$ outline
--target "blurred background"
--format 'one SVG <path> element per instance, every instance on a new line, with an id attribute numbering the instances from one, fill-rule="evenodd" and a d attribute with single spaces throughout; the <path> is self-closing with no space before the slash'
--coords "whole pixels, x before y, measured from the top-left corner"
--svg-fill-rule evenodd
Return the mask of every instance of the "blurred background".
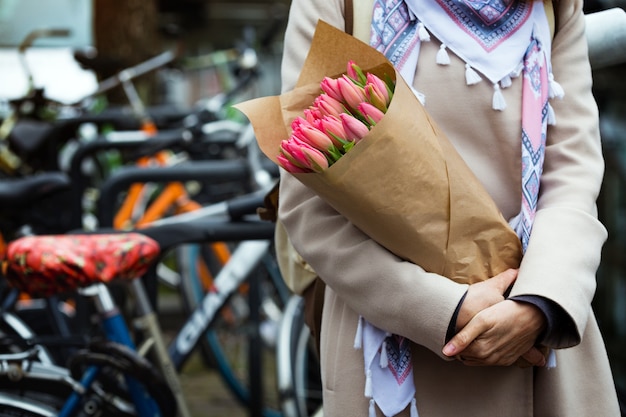
<path id="1" fill-rule="evenodd" d="M 259 55 L 264 61 L 261 67 L 267 75 L 259 86 L 269 92 L 277 89 L 276 63 L 280 55 L 283 31 L 289 2 L 285 0 L 271 2 L 256 0 L 250 1 L 158 0 L 143 1 L 139 0 L 121 1 L 50 0 L 43 3 L 36 0 L 0 0 L 0 78 L 0 98 L 17 98 L 27 90 L 26 75 L 17 64 L 16 49 L 34 29 L 64 29 L 70 31 L 68 35 L 42 36 L 32 41 L 26 52 L 28 64 L 36 83 L 45 86 L 48 97 L 70 101 L 94 91 L 96 82 L 166 51 L 170 50 L 176 53 L 176 61 L 138 81 L 138 89 L 148 103 L 189 105 L 224 88 L 233 65 L 232 49 L 250 47 L 258 48 Z M 114 102 L 128 101 L 117 89 L 108 93 L 108 99 Z M 72 55 L 78 56 L 78 64 L 67 57 Z M 67 71 L 71 71 L 72 82 L 68 83 Z M 223 50 L 223 54 L 210 54 Z"/>
<path id="2" fill-rule="evenodd" d="M 603 251 L 603 257 L 598 276 L 598 286 L 593 305 L 602 331 L 604 335 L 617 385 L 621 392 L 626 392 L 626 180 L 626 77 L 626 67 L 623 63 L 615 66 L 594 70 L 594 92 L 600 111 L 600 122 L 606 168 L 602 191 L 598 202 L 600 219 L 608 229 L 609 237 Z M 586 13 L 592 13 L 615 7 L 626 8 L 626 0 L 603 0 L 591 1 L 585 0 Z"/>
<path id="3" fill-rule="evenodd" d="M 163 58 L 151 70 L 134 81 L 136 91 L 145 105 L 186 109 L 229 89 L 247 65 L 246 59 L 255 60 L 254 68 L 261 77 L 251 87 L 241 91 L 239 99 L 277 94 L 280 88 L 279 75 L 283 36 L 290 0 L 92 0 L 0 0 L 0 115 L 9 108 L 8 100 L 20 99 L 38 89 L 44 89 L 44 97 L 64 103 L 77 103 L 97 90 L 99 82 L 155 57 Z M 594 91 L 600 109 L 602 134 L 607 166 L 605 181 L 599 201 L 600 217 L 609 230 L 609 240 L 605 246 L 594 305 L 606 342 L 618 387 L 626 391 L 626 65 L 620 65 L 594 70 Z M 591 13 L 615 7 L 626 8 L 626 0 L 585 0 L 586 13 Z M 118 86 L 105 92 L 105 105 L 127 105 L 128 93 Z M 54 29 L 33 38 L 27 37 L 35 30 Z M 254 50 L 254 55 L 246 56 L 245 49 Z"/>

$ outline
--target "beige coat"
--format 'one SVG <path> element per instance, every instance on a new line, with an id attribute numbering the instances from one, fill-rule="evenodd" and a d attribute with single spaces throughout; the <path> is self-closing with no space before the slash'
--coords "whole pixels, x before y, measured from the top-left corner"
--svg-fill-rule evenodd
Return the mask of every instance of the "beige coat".
<path id="1" fill-rule="evenodd" d="M 563 100 L 553 102 L 558 125 L 550 127 L 539 205 L 531 239 L 511 295 L 532 294 L 548 298 L 561 306 L 571 319 L 572 330 L 557 347 L 557 368 L 470 367 L 445 359 L 441 353 L 449 320 L 467 287 L 400 260 L 367 237 L 295 179 L 283 173 L 279 215 L 295 247 L 327 283 L 321 338 L 321 353 L 325 417 L 366 417 L 368 402 L 364 397 L 363 353 L 352 348 L 359 313 L 380 328 L 412 339 L 417 405 L 421 417 L 477 416 L 619 417 L 616 395 L 606 352 L 591 307 L 596 284 L 595 277 L 607 231 L 597 219 L 596 202 L 604 170 L 599 136 L 597 107 L 591 94 L 591 74 L 586 54 L 582 0 L 561 1 L 557 15 L 557 33 L 553 43 L 553 72 L 567 94 Z M 492 86 L 485 82 L 469 87 L 463 81 L 463 63 L 453 56 L 449 68 L 435 65 L 435 55 L 439 45 L 436 40 L 423 44 L 415 84 L 426 96 L 426 107 L 488 190 L 506 218 L 512 218 L 520 208 L 520 80 L 504 91 L 508 107 L 503 113 L 491 109 Z M 289 90 L 295 83 L 318 18 L 343 29 L 343 0 L 293 0 L 286 36 L 283 69 L 283 90 Z"/>

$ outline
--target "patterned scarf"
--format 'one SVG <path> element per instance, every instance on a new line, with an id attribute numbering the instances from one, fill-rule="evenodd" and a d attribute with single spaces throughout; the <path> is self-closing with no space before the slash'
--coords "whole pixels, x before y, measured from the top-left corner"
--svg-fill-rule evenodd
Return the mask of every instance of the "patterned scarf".
<path id="1" fill-rule="evenodd" d="M 465 62 L 465 79 L 469 86 L 485 79 L 494 85 L 492 104 L 494 110 L 504 111 L 506 104 L 500 90 L 510 86 L 513 78 L 522 75 L 522 191 L 522 203 L 519 215 L 510 222 L 520 238 L 523 250 L 527 247 L 536 209 L 544 157 L 547 126 L 555 121 L 548 99 L 552 97 L 562 97 L 562 91 L 551 75 L 550 60 L 550 31 L 542 1 L 480 0 L 375 0 L 371 28 L 370 45 L 385 54 L 409 85 L 413 83 L 421 42 L 430 40 L 431 33 L 442 42 L 437 58 L 437 65 L 449 65 L 448 48 Z M 385 416 L 394 416 L 411 404 L 411 417 L 417 417 L 410 346 L 410 342 L 401 336 L 392 335 L 360 318 L 354 347 L 363 349 L 366 379 L 365 396 L 370 398 L 370 416 L 375 416 L 375 404 L 379 407 Z M 425 99 L 418 93 L 419 100 Z"/>

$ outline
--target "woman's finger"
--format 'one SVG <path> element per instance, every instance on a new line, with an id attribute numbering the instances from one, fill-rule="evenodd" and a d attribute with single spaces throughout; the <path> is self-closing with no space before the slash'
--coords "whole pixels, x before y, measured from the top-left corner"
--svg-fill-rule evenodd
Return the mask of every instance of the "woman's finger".
<path id="1" fill-rule="evenodd" d="M 488 330 L 489 326 L 484 320 L 481 320 L 476 317 L 450 340 L 444 347 L 442 353 L 448 357 L 452 357 L 459 354 L 465 349 L 479 336 L 487 330 Z"/>
<path id="2" fill-rule="evenodd" d="M 503 295 L 508 289 L 515 281 L 517 277 L 518 271 L 517 269 L 509 269 L 493 277 L 492 280 L 496 280 L 498 284 L 498 287 Z"/>
<path id="3" fill-rule="evenodd" d="M 534 347 L 521 356 L 533 366 L 537 366 L 542 367 L 546 365 L 546 358 L 542 352 L 538 349 Z"/>

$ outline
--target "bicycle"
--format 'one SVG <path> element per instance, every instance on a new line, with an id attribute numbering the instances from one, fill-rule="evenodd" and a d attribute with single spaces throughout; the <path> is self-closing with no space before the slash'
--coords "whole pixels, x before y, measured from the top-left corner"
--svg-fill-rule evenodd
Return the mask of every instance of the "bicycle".
<path id="1" fill-rule="evenodd" d="M 97 240 L 98 238 L 113 239 L 108 236 L 134 237 L 140 234 L 160 243 L 159 253 L 163 253 L 167 247 L 195 240 L 204 241 L 213 239 L 224 240 L 259 239 L 258 241 L 244 242 L 238 246 L 233 255 L 233 261 L 228 263 L 220 272 L 216 278 L 216 292 L 207 294 L 202 304 L 181 329 L 169 348 L 169 360 L 163 354 L 163 349 L 158 347 L 162 337 L 156 321 L 154 310 L 146 295 L 141 280 L 133 280 L 131 285 L 137 298 L 140 322 L 144 325 L 148 335 L 139 351 L 149 350 L 148 346 L 156 346 L 157 361 L 167 368 L 170 359 L 175 369 L 179 369 L 190 352 L 190 348 L 198 344 L 203 330 L 214 322 L 216 310 L 226 302 L 227 298 L 256 266 L 265 252 L 274 230 L 271 223 L 255 221 L 196 221 L 186 220 L 179 223 L 174 223 L 140 230 L 134 233 L 117 233 L 113 235 L 82 235 L 83 243 Z M 91 294 L 98 300 L 98 308 L 113 301 L 107 300 L 106 295 L 102 295 L 102 285 L 98 283 L 98 289 L 80 290 L 81 294 Z M 35 236 L 22 238 L 10 243 L 9 248 L 25 243 L 23 239 L 30 239 L 36 243 L 47 238 Z M 76 236 L 65 235 L 54 237 L 53 244 L 56 248 L 61 241 L 71 242 Z M 16 258 L 8 256 L 9 276 L 14 270 Z M 22 290 L 28 291 L 32 289 L 26 282 Z M 19 284 L 20 277 L 11 277 Z M 105 249 L 110 244 L 115 247 L 115 243 L 105 243 Z M 181 228 L 185 230 L 184 237 L 180 233 Z M 178 230 L 178 235 L 171 233 Z M 107 315 L 112 312 L 107 309 Z"/>
<path id="2" fill-rule="evenodd" d="M 188 259 L 193 259 L 197 258 L 197 255 L 191 254 L 192 255 L 187 255 L 183 258 Z M 197 294 L 202 294 L 202 292 L 206 291 L 205 289 L 201 289 L 201 290 L 196 289 L 195 292 L 201 291 Z M 188 262 L 189 261 L 187 261 L 179 262 L 183 265 L 186 265 Z M 206 126 L 205 124 L 203 127 L 203 131 Z M 199 297 L 200 296 L 196 294 L 195 297 Z M 196 302 L 198 301 L 194 301 L 194 303 Z M 191 273 L 190 271 L 189 273 Z M 167 132 L 166 133 L 167 135 Z"/>
<path id="3" fill-rule="evenodd" d="M 182 180 L 201 180 L 204 166 L 210 169 L 211 163 L 198 162 L 191 152 L 189 162 L 163 169 L 152 167 L 145 168 L 129 167 L 122 168 L 101 185 L 97 210 L 99 225 L 118 227 L 127 222 L 139 226 L 146 224 L 159 224 L 166 211 L 185 212 L 199 209 L 198 205 L 188 199 L 184 189 L 176 186 Z M 192 311 L 212 287 L 214 277 L 230 256 L 230 248 L 219 242 L 213 242 L 207 251 L 205 245 L 184 245 L 175 250 L 174 259 L 159 265 L 158 277 L 169 285 L 180 289 L 185 313 Z M 236 182 L 228 182 L 228 193 L 236 195 L 268 186 L 278 174 L 273 164 L 263 163 L 250 125 L 225 120 L 203 123 L 199 129 L 191 129 L 190 137 L 197 138 L 196 132 L 200 130 L 202 143 L 226 145 L 242 155 L 249 167 L 248 175 L 235 178 Z M 232 353 L 242 349 L 225 346 L 226 340 L 237 340 L 237 320 L 245 320 L 248 312 L 237 307 L 243 304 L 235 298 L 232 302 L 232 314 L 224 319 L 226 331 L 217 331 L 218 327 L 208 333 L 202 344 L 203 358 L 209 365 L 217 369 L 228 387 L 241 402 L 248 403 L 250 396 L 237 371 Z M 235 95 L 258 76 L 253 65 L 240 83 L 228 93 L 210 100 L 213 104 L 207 107 L 216 111 L 221 108 Z M 139 190 L 145 191 L 145 184 L 155 184 L 174 180 L 158 191 L 155 198 L 142 210 L 137 211 L 131 222 L 130 207 L 137 208 Z M 269 328 L 280 319 L 280 311 L 287 292 L 284 288 L 279 301 L 265 303 L 267 311 L 272 311 L 273 320 L 267 323 Z M 265 267 L 273 277 L 275 284 L 282 280 L 272 256 L 268 253 L 264 258 Z M 134 192 L 127 194 L 121 206 L 127 210 L 119 211 L 110 205 L 128 186 L 135 187 Z M 197 201 L 211 202 L 216 200 L 214 181 L 211 191 L 197 194 L 193 198 Z M 181 210 L 173 203 L 183 197 L 187 207 Z M 238 297 L 245 297 L 248 288 L 243 286 Z M 127 175 L 134 178 L 136 183 L 125 179 Z M 194 145 L 194 139 L 188 139 L 187 144 Z M 183 171 L 181 177 L 176 173 Z"/>
<path id="4" fill-rule="evenodd" d="M 174 179 L 182 180 L 207 176 L 217 182 L 234 178 L 249 178 L 251 171 L 248 163 L 241 161 L 214 161 L 210 162 L 194 162 L 166 168 L 147 168 L 127 167 L 122 169 L 108 180 L 101 189 L 98 211 L 102 225 L 110 225 L 113 220 L 115 195 L 126 189 L 129 184 L 138 181 L 160 182 Z M 225 342 L 224 335 L 238 344 L 248 339 L 237 336 L 246 326 L 241 326 L 255 310 L 242 305 L 241 299 L 249 292 L 249 287 L 237 292 L 229 304 L 234 315 L 220 315 L 222 325 L 212 328 L 202 339 L 202 354 L 206 361 L 220 373 L 223 380 L 239 401 L 246 405 L 250 400 L 250 395 L 240 368 L 236 365 L 237 361 L 236 352 L 245 352 L 246 348 L 235 348 Z M 220 268 L 211 270 L 214 278 L 208 286 L 201 280 L 199 269 L 196 265 L 197 260 L 202 259 L 201 249 L 203 245 L 181 245 L 174 249 L 176 270 L 179 275 L 176 281 L 180 283 L 184 314 L 188 314 L 201 306 L 206 295 L 211 293 L 221 272 Z M 272 248 L 268 245 L 261 255 L 263 270 L 267 271 L 275 297 L 264 298 L 263 308 L 271 323 L 280 321 L 282 307 L 290 293 L 284 284 L 272 253 Z M 223 201 L 186 213 L 152 222 L 152 226 L 163 226 L 182 219 L 199 219 L 230 211 L 230 216 L 239 216 L 236 212 L 245 211 L 245 207 L 253 208 L 255 199 L 263 198 L 267 190 L 262 189 L 247 196 L 241 196 L 232 201 L 239 201 L 241 209 L 228 208 Z M 240 246 L 235 246 L 226 264 L 237 261 L 236 255 Z M 157 298 L 154 280 L 150 284 L 152 298 Z M 220 176 L 215 174 L 221 172 Z"/>
<path id="5" fill-rule="evenodd" d="M 220 364 L 220 370 L 221 374 L 230 373 L 226 378 L 229 385 L 239 399 L 245 403 L 249 400 L 249 394 L 247 389 L 242 384 L 241 377 L 235 377 L 231 365 L 225 361 L 224 347 L 221 346 L 214 336 L 211 342 L 214 346 L 209 350 L 212 356 L 217 356 L 211 352 L 222 352 L 221 357 L 213 360 Z M 77 162 L 72 164 L 76 171 L 70 171 L 74 186 L 78 185 L 76 179 L 80 176 L 74 174 L 79 171 L 80 163 L 80 158 L 89 155 L 91 150 L 96 151 L 107 146 L 114 147 L 120 147 L 126 145 L 130 148 L 137 148 L 137 142 L 131 139 L 126 142 L 121 142 L 113 140 L 106 142 L 90 142 L 85 146 L 86 152 L 79 151 L 75 154 Z M 196 179 L 206 174 L 210 179 L 216 169 L 223 171 L 224 166 L 217 166 L 214 164 L 202 162 L 192 162 L 193 167 L 176 166 L 171 168 L 178 169 L 182 169 L 187 175 L 186 179 Z M 148 149 L 153 149 L 159 144 L 154 139 L 164 138 L 164 142 L 168 142 L 172 143 L 181 141 L 182 134 L 174 132 L 160 132 L 155 137 L 151 137 L 150 142 L 145 144 Z M 236 173 L 233 175 L 232 180 L 240 181 L 245 178 L 249 178 L 250 174 L 243 164 L 234 163 L 237 167 Z M 181 265 L 193 265 L 191 261 L 197 259 L 197 255 L 192 252 L 188 252 L 180 258 L 185 260 L 177 262 Z M 207 290 L 205 288 L 194 286 L 194 290 L 190 290 L 187 292 L 194 295 L 193 307 L 198 302 L 197 298 Z M 226 129 L 227 132 L 234 132 L 240 135 L 241 127 L 234 131 L 232 122 Z M 161 171 L 162 174 L 170 180 L 174 178 L 171 171 Z M 103 201 L 111 202 L 115 200 L 113 197 L 109 198 L 105 189 Z M 196 270 L 188 268 L 186 274 L 191 274 Z M 207 167 L 207 171 L 198 168 L 199 164 Z M 205 130 L 214 124 L 206 125 L 202 125 Z M 145 170 L 141 169 L 141 175 L 150 170 Z M 120 170 L 120 175 L 128 171 Z M 72 202 L 80 200 L 72 198 Z M 115 178 L 120 178 L 124 175 L 121 175 Z M 142 180 L 136 177 L 135 180 Z M 224 123 L 219 125 L 223 127 Z"/>
<path id="6" fill-rule="evenodd" d="M 241 161 L 229 161 L 217 162 L 200 163 L 206 167 L 204 171 L 188 167 L 181 172 L 188 177 L 197 178 L 199 174 L 211 178 L 217 182 L 228 178 L 237 179 L 246 178 L 250 175 L 249 165 Z M 222 213 L 230 213 L 230 217 L 239 218 L 244 213 L 252 210 L 259 205 L 259 200 L 265 192 L 261 191 L 249 197 L 238 199 L 236 204 L 220 203 L 186 215 L 187 220 L 209 215 L 214 217 Z M 222 358 L 218 362 L 222 364 L 221 372 L 230 372 L 229 379 L 229 384 L 234 385 L 236 394 L 245 405 L 250 401 L 250 394 L 243 381 L 234 376 L 232 366 Z M 5 189 L 12 192 L 6 194 L 6 200 L 17 204 L 21 195 L 34 202 L 35 200 L 31 198 L 34 194 L 32 188 L 27 189 L 22 192 L 20 187 L 15 186 L 15 182 L 31 182 L 38 178 L 32 177 L 26 177 L 13 180 Z M 137 168 L 128 170 L 143 176 L 144 179 L 153 180 L 157 177 L 148 178 L 144 177 L 149 173 L 157 174 L 165 178 L 171 179 L 173 173 L 160 170 L 141 169 Z M 67 189 L 71 184 L 64 174 L 42 173 L 41 177 L 54 176 L 57 182 L 62 179 L 63 190 Z M 85 341 L 77 338 L 69 331 L 61 332 L 54 330 L 53 335 L 60 334 L 67 339 L 74 337 L 72 345 L 77 346 Z M 21 219 L 14 219 L 16 224 L 24 224 L 33 219 L 23 210 L 16 210 Z M 282 279 L 277 271 L 277 267 L 273 265 L 274 278 L 281 285 Z M 37 333 L 37 340 L 45 344 L 49 344 L 51 337 L 42 337 Z M 105 189 L 103 201 L 112 202 L 115 200 Z M 33 333 L 14 332 L 24 338 L 34 338 Z M 263 255 L 265 262 L 274 262 L 267 250 Z M 119 176 L 131 182 L 141 179 L 136 177 L 128 176 Z M 221 352 L 224 357 L 225 347 L 218 344 L 217 352 Z M 162 224 L 178 220 L 176 218 L 161 220 Z M 46 305 L 46 314 L 51 316 L 50 311 L 55 312 Z M 41 315 L 36 315 L 37 311 L 32 312 L 39 323 Z M 36 226 L 31 230 L 36 233 L 42 230 Z M 55 340 L 53 348 L 58 349 L 59 343 Z M 44 181 L 42 185 L 49 188 L 48 182 Z M 287 290 L 283 287 L 283 299 Z M 57 321 L 62 321 L 67 318 L 60 317 Z M 180 171 L 180 167 L 171 167 L 174 169 Z M 125 188 L 125 184 L 121 184 L 121 189 Z M 29 202 L 25 202 L 20 206 L 25 206 Z M 4 203 L 5 208 L 10 206 Z M 179 216 L 182 220 L 185 216 Z M 37 204 L 38 209 L 41 204 Z M 24 217 L 28 219 L 21 220 Z"/>

